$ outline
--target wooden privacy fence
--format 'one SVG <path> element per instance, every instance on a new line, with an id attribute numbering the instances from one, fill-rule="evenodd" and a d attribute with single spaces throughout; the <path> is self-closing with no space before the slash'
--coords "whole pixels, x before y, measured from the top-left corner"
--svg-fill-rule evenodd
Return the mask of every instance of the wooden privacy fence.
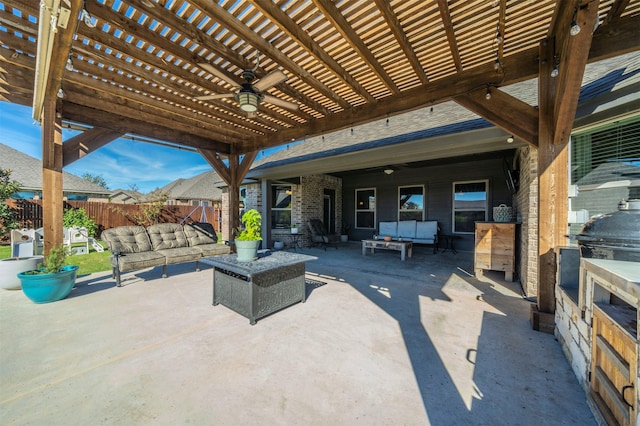
<path id="1" fill-rule="evenodd" d="M 136 225 L 136 217 L 142 217 L 144 205 L 110 203 L 106 202 L 65 201 L 64 208 L 83 208 L 89 217 L 93 219 L 98 226 L 98 232 L 107 229 L 119 226 Z M 181 205 L 163 205 L 157 223 L 180 223 L 190 215 L 186 222 L 205 221 L 212 224 L 218 233 L 221 229 L 221 213 L 218 208 Z M 14 212 L 21 228 L 39 228 L 43 226 L 42 211 L 42 200 L 23 200 L 7 199 L 7 203 Z"/>

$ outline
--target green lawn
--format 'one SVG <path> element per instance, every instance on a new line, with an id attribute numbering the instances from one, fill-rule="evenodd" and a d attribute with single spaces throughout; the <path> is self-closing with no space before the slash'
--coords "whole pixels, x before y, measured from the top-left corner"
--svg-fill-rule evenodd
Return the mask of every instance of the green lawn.
<path id="1" fill-rule="evenodd" d="M 80 255 L 75 255 L 67 257 L 67 264 L 75 265 L 79 266 L 78 274 L 81 275 L 104 271 L 112 270 L 109 261 L 110 253 L 106 250 L 103 252 L 96 252 L 91 246 L 88 254 Z M 0 246 L 0 259 L 8 258 L 10 256 L 11 250 L 9 245 Z"/>

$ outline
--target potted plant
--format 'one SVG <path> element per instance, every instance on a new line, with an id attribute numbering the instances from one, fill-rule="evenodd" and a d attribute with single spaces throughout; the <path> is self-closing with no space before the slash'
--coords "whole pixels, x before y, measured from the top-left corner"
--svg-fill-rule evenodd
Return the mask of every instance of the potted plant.
<path id="1" fill-rule="evenodd" d="M 341 229 L 341 233 L 340 238 L 341 242 L 348 242 L 349 236 L 348 236 L 350 228 L 350 225 L 345 222 L 343 222 Z"/>
<path id="2" fill-rule="evenodd" d="M 291 225 L 291 234 L 298 234 L 298 228 L 297 224 L 293 223 Z"/>
<path id="3" fill-rule="evenodd" d="M 61 245 L 51 249 L 43 264 L 38 268 L 22 272 L 17 275 L 21 283 L 22 290 L 27 297 L 35 303 L 47 303 L 63 299 L 68 296 L 75 284 L 76 274 L 79 266 L 71 265 L 65 265 L 66 258 L 69 254 L 67 247 Z"/>
<path id="4" fill-rule="evenodd" d="M 238 262 L 248 262 L 257 259 L 257 251 L 260 245 L 262 239 L 261 232 L 262 217 L 256 209 L 252 209 L 245 212 L 240 220 L 245 227 L 237 234 L 235 241 Z"/>

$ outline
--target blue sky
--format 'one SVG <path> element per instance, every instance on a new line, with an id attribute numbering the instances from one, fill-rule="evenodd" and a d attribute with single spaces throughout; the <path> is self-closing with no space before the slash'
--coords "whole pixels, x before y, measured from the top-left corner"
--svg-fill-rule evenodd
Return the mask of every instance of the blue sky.
<path id="1" fill-rule="evenodd" d="M 163 186 L 179 178 L 188 178 L 213 169 L 200 154 L 192 152 L 124 139 L 118 139 L 66 167 L 64 171 L 80 176 L 86 173 L 102 176 L 106 181 L 110 189 L 129 189 L 134 185 L 142 192 L 146 193 Z M 42 157 L 40 127 L 31 117 L 31 108 L 0 101 L 0 142 L 38 159 Z M 79 132 L 63 129 L 63 140 L 67 140 Z"/>

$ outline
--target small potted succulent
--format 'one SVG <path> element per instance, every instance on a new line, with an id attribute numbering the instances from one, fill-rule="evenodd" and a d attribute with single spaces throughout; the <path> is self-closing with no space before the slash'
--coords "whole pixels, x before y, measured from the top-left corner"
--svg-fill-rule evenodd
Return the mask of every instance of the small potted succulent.
<path id="1" fill-rule="evenodd" d="M 261 233 L 262 218 L 259 212 L 254 209 L 252 209 L 245 212 L 242 217 L 241 220 L 243 227 L 237 235 L 235 241 L 238 262 L 249 262 L 257 259 L 257 251 L 260 246 L 262 238 Z"/>
<path id="2" fill-rule="evenodd" d="M 47 303 L 63 299 L 68 296 L 75 284 L 76 274 L 79 267 L 74 265 L 65 265 L 69 251 L 66 246 L 61 245 L 52 248 L 42 263 L 38 268 L 18 273 L 18 277 L 21 283 L 23 293 L 31 300 L 35 303 Z"/>
<path id="3" fill-rule="evenodd" d="M 291 234 L 298 234 L 298 228 L 297 224 L 293 223 L 291 225 Z"/>

